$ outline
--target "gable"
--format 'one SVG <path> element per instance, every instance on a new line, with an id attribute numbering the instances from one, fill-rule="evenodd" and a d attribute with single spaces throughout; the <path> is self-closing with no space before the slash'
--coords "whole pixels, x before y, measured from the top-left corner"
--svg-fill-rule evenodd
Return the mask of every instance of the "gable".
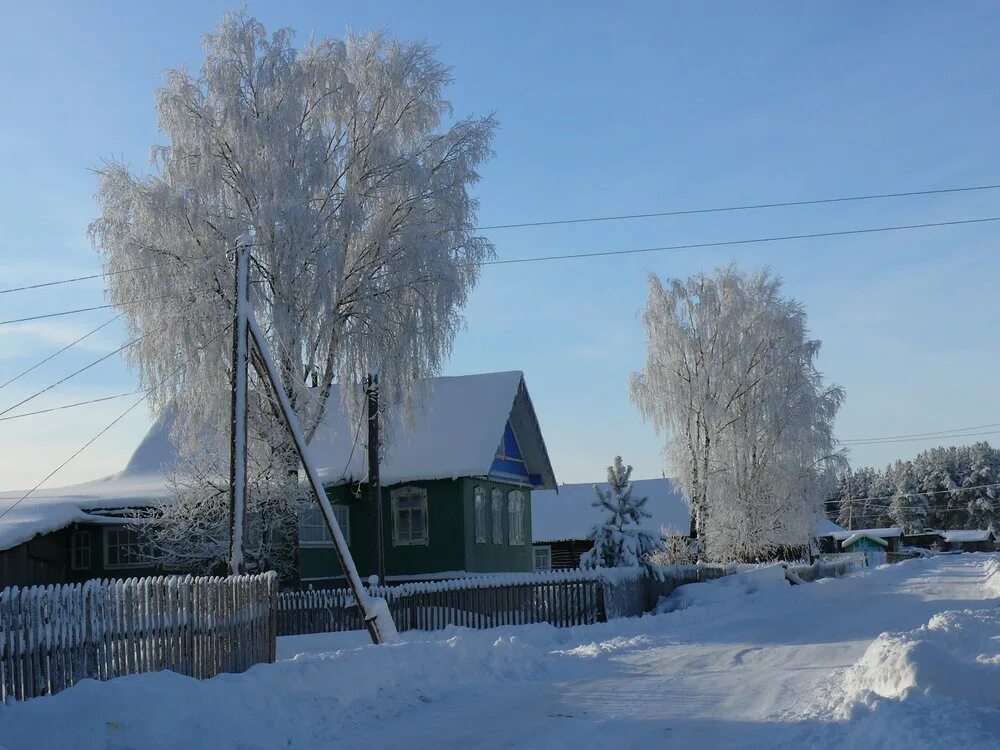
<path id="1" fill-rule="evenodd" d="M 489 472 L 489 477 L 501 480 L 508 480 L 520 483 L 533 484 L 515 434 L 508 420 L 505 426 L 501 440 Z"/>

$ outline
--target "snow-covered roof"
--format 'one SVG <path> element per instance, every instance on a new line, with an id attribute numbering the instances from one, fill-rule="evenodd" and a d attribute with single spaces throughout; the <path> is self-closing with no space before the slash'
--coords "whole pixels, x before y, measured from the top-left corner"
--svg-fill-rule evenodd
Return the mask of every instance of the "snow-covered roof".
<path id="1" fill-rule="evenodd" d="M 540 475 L 538 487 L 555 488 L 556 481 L 533 407 L 520 371 L 435 378 L 418 398 L 412 432 L 405 427 L 401 413 L 393 415 L 391 428 L 394 440 L 380 464 L 380 479 L 383 485 L 422 479 L 426 480 L 488 475 L 509 418 L 529 473 Z M 330 397 L 328 410 L 309 448 L 320 467 L 319 473 L 324 482 L 335 483 L 363 480 L 367 475 L 367 458 L 365 452 L 354 447 L 355 430 L 343 410 L 339 396 L 335 391 Z"/>
<path id="2" fill-rule="evenodd" d="M 862 535 L 881 539 L 896 538 L 902 535 L 902 529 L 897 527 L 889 527 L 885 528 L 879 528 L 855 530 L 843 530 L 839 532 L 834 532 L 828 535 L 838 541 L 843 542 L 853 535 Z"/>
<path id="3" fill-rule="evenodd" d="M 988 530 L 943 530 L 937 532 L 947 543 L 980 542 L 989 541 L 992 533 Z"/>
<path id="4" fill-rule="evenodd" d="M 555 488 L 556 481 L 521 371 L 435 378 L 425 385 L 414 416 L 413 432 L 409 432 L 397 415 L 392 426 L 395 438 L 380 467 L 382 485 L 414 480 L 488 475 L 509 418 L 529 472 L 538 476 L 538 487 Z M 61 488 L 37 490 L 21 503 L 24 491 L 0 492 L 0 550 L 8 549 L 41 534 L 52 532 L 75 522 L 108 522 L 88 512 L 155 505 L 167 496 L 167 474 L 178 458 L 170 436 L 172 421 L 169 415 L 154 423 L 121 472 L 98 480 Z M 354 448 L 354 425 L 349 425 L 340 403 L 339 393 L 333 392 L 328 411 L 309 448 L 318 465 L 321 478 L 328 483 L 362 479 L 367 475 L 365 450 Z"/>
<path id="5" fill-rule="evenodd" d="M 888 546 L 888 544 L 884 538 L 866 533 L 862 532 L 853 532 L 843 540 L 841 546 L 846 547 L 850 546 L 862 539 L 868 539 L 877 543 L 882 546 Z"/>
<path id="6" fill-rule="evenodd" d="M 816 537 L 823 537 L 832 536 L 835 534 L 846 531 L 843 527 L 826 517 L 821 517 L 815 525 L 814 532 Z"/>
<path id="7" fill-rule="evenodd" d="M 558 492 L 550 490 L 533 492 L 531 505 L 532 519 L 532 536 L 534 542 L 544 542 L 585 539 L 594 525 L 604 519 L 606 513 L 591 505 L 596 497 L 593 483 L 559 484 Z M 653 515 L 644 525 L 659 532 L 662 527 L 670 527 L 685 535 L 690 531 L 690 509 L 682 493 L 674 487 L 672 481 L 666 478 L 633 480 L 633 497 L 649 497 L 645 509 Z M 608 490 L 607 483 L 599 483 L 603 490 Z"/>
<path id="8" fill-rule="evenodd" d="M 123 470 L 117 474 L 81 484 L 59 488 L 38 490 L 22 501 L 25 491 L 0 492 L 0 550 L 9 549 L 38 535 L 55 531 L 72 523 L 84 521 L 95 523 L 107 522 L 107 518 L 93 512 L 155 505 L 165 496 L 166 482 L 163 471 L 176 459 L 176 453 L 169 439 L 171 420 L 169 415 L 154 424 L 134 452 Z"/>

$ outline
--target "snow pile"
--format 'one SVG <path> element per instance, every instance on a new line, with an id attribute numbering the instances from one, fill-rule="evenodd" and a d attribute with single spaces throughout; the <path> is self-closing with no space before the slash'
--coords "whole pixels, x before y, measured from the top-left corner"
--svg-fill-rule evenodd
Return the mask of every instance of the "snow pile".
<path id="1" fill-rule="evenodd" d="M 789 585 L 785 575 L 785 569 L 779 565 L 768 565 L 725 576 L 708 582 L 687 584 L 679 587 L 668 597 L 661 599 L 655 610 L 658 614 L 671 612 L 695 606 L 702 607 L 720 607 L 724 609 L 731 609 L 736 599 L 763 591 L 767 592 L 779 589 L 788 589 Z M 761 602 L 754 606 L 764 606 Z"/>
<path id="2" fill-rule="evenodd" d="M 328 746 L 329 741 L 363 722 L 389 719 L 423 704 L 429 704 L 464 690 L 507 681 L 531 681 L 545 674 L 548 661 L 565 658 L 554 652 L 554 628 L 542 627 L 473 632 L 454 629 L 434 634 L 408 634 L 406 641 L 390 645 L 335 649 L 345 642 L 337 633 L 311 637 L 308 645 L 319 652 L 298 655 L 272 665 L 259 665 L 243 675 L 223 675 L 202 682 L 170 672 L 135 675 L 106 682 L 87 680 L 57 695 L 0 707 L 1 745 L 6 748 L 59 747 L 72 735 L 75 748 L 174 748 L 187 746 L 259 748 Z"/>
<path id="3" fill-rule="evenodd" d="M 988 595 L 995 598 L 1000 598 L 1000 559 L 993 557 L 985 563 L 985 577 L 984 588 Z"/>
<path id="4" fill-rule="evenodd" d="M 839 712 L 851 722 L 849 734 L 860 742 L 863 735 L 868 740 L 868 747 L 881 746 L 876 738 L 883 733 L 903 745 L 932 736 L 945 737 L 963 746 L 987 747 L 987 738 L 1000 736 L 1000 608 L 983 610 L 946 611 L 933 615 L 926 625 L 906 632 L 882 634 L 872 642 L 858 662 L 845 673 L 843 684 L 845 694 Z M 909 726 L 909 737 L 900 736 L 898 729 L 904 723 Z"/>

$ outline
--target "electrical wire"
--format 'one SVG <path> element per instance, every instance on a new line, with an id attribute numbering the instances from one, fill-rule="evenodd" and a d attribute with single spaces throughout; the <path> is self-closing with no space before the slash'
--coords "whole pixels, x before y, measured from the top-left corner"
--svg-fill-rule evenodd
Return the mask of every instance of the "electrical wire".
<path id="1" fill-rule="evenodd" d="M 80 368 L 57 381 L 34 393 L 0 412 L 0 417 L 27 403 L 71 379 L 76 376 L 103 362 L 143 339 L 145 335 L 142 335 Z"/>
<path id="2" fill-rule="evenodd" d="M 868 228 L 786 235 L 713 242 L 693 243 L 622 250 L 616 250 L 559 254 L 507 259 L 500 259 L 464 264 L 470 266 L 476 265 L 489 266 L 561 260 L 580 259 L 696 249 L 703 249 L 808 239 L 813 239 L 943 227 L 988 223 L 1000 221 L 1000 216 L 970 219 Z"/>
<path id="3" fill-rule="evenodd" d="M 909 197 L 962 193 L 1000 189 L 1000 183 L 960 187 L 857 195 L 826 198 L 737 205 L 691 209 L 668 210 L 645 213 L 597 216 L 475 226 L 472 231 L 481 231 L 619 221 L 664 217 L 748 211 L 755 210 L 868 201 Z M 145 270 L 184 260 L 178 259 L 153 264 L 19 286 L 0 290 L 0 295 L 108 277 L 114 275 Z"/>
<path id="4" fill-rule="evenodd" d="M 199 347 L 195 353 L 165 377 L 158 386 L 150 389 L 141 397 L 96 434 L 39 482 L 3 511 L 0 515 L 0 520 L 29 497 L 57 473 L 61 470 L 141 404 L 147 400 L 152 393 L 165 385 L 170 380 L 178 375 L 211 343 L 227 331 L 233 327 L 230 323 Z"/>
<path id="5" fill-rule="evenodd" d="M 816 205 L 884 199 L 1000 189 L 1000 184 L 986 185 L 877 194 L 779 202 L 681 210 L 670 210 L 645 213 L 564 219 L 489 225 L 475 227 L 476 231 L 591 223 L 690 215 Z"/>
<path id="6" fill-rule="evenodd" d="M 80 343 L 122 317 L 125 313 L 122 313 L 103 323 L 77 339 L 23 371 L 19 373 L 0 385 L 0 389 L 2 389 L 41 366 L 45 364 L 60 354 L 72 347 Z"/>

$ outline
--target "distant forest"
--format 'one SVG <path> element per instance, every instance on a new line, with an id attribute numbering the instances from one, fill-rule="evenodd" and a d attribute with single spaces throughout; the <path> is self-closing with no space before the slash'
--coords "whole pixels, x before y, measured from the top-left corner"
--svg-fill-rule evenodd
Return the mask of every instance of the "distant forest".
<path id="1" fill-rule="evenodd" d="M 929 449 L 911 460 L 897 461 L 881 470 L 871 467 L 860 467 L 839 476 L 836 494 L 830 499 L 827 509 L 830 517 L 842 526 L 856 529 L 898 526 L 910 533 L 931 529 L 1000 529 L 1000 485 L 1000 451 L 981 441 L 969 446 Z"/>

